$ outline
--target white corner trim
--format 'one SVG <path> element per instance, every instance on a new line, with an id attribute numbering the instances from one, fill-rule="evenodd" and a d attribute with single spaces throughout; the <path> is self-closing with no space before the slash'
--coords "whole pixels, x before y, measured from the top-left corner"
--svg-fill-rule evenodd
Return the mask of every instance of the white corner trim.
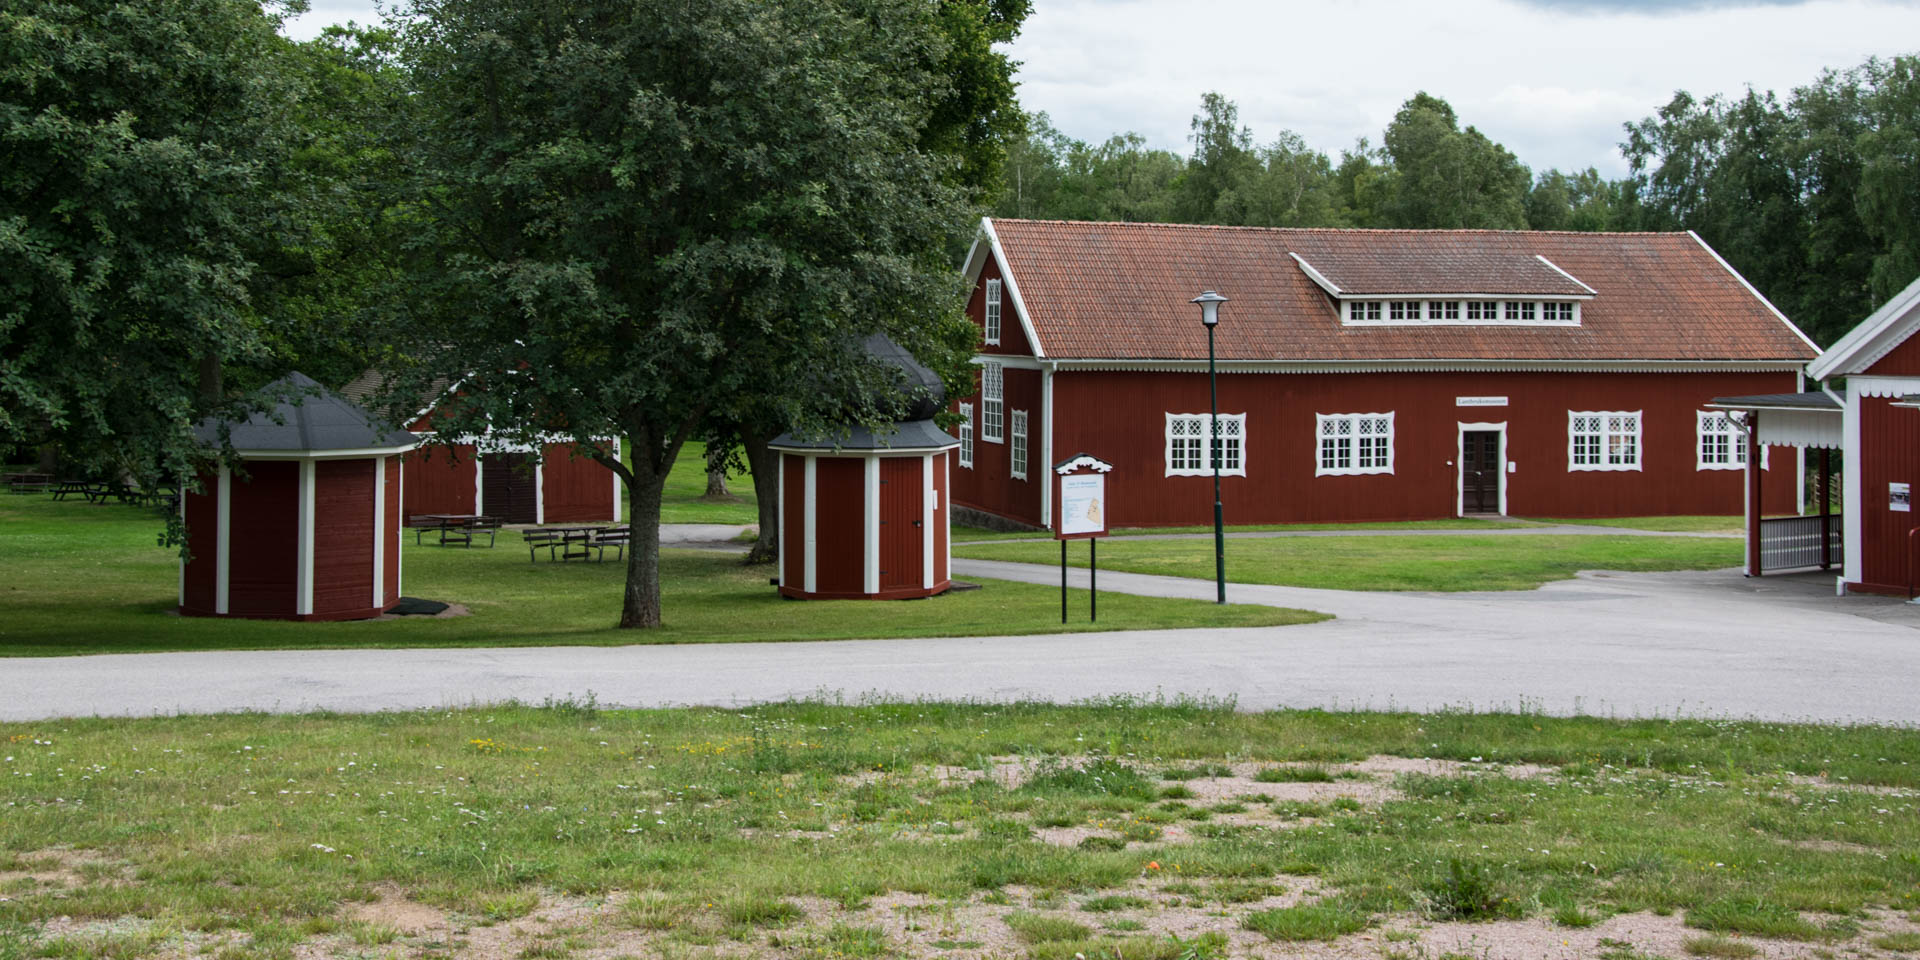
<path id="1" fill-rule="evenodd" d="M 1590 295 L 1598 296 L 1597 291 L 1542 255 L 1535 254 L 1536 259 L 1569 280 L 1587 291 Z"/>
<path id="2" fill-rule="evenodd" d="M 1018 283 L 1008 264 L 1000 241 L 993 227 L 991 218 L 982 218 L 981 228 L 988 242 L 988 248 L 1000 270 L 1003 287 L 1018 319 L 1035 357 L 1046 357 L 1045 349 L 1032 322 Z"/>
<path id="3" fill-rule="evenodd" d="M 373 532 L 373 569 L 372 606 L 377 609 L 384 606 L 385 538 L 386 459 L 377 457 L 374 461 Z"/>
<path id="4" fill-rule="evenodd" d="M 536 525 L 545 524 L 544 507 L 544 478 L 549 462 L 547 458 L 541 457 L 534 465 L 534 471 L 536 507 L 536 514 L 535 521 Z"/>
<path id="5" fill-rule="evenodd" d="M 922 454 L 922 518 L 921 529 L 923 574 L 922 579 L 922 589 L 931 589 L 934 584 L 934 526 L 937 512 L 936 493 L 933 480 L 933 454 Z"/>
<path id="6" fill-rule="evenodd" d="M 302 460 L 299 466 L 298 492 L 299 518 L 296 553 L 297 576 L 296 585 L 296 613 L 300 615 L 313 614 L 314 570 L 316 527 L 316 463 L 311 460 Z"/>
<path id="7" fill-rule="evenodd" d="M 622 517 L 622 498 L 623 486 L 619 474 L 612 470 L 608 470 L 612 477 L 612 520 L 613 524 L 620 524 Z M 620 439 L 616 437 L 612 441 L 611 449 L 614 461 L 619 464 L 621 457 Z M 780 543 L 784 548 L 784 539 L 780 539 Z"/>
<path id="8" fill-rule="evenodd" d="M 1736 279 L 1748 293 L 1761 302 L 1775 317 L 1791 331 L 1809 348 L 1816 352 L 1816 363 L 1820 349 L 1809 337 L 1767 298 L 1763 295 L 1742 275 L 1736 270 L 1715 250 L 1710 246 L 1693 230 L 1686 231 L 1728 274 Z"/>
<path id="9" fill-rule="evenodd" d="M 229 613 L 230 582 L 231 504 L 232 483 L 231 469 L 223 464 L 218 471 L 216 502 L 217 526 L 214 613 L 225 616 Z"/>
<path id="10" fill-rule="evenodd" d="M 1337 285 L 1328 279 L 1297 253 L 1289 251 L 1289 255 L 1310 279 L 1328 293 L 1336 297 L 1341 297 L 1344 293 Z"/>
<path id="11" fill-rule="evenodd" d="M 397 494 L 399 506 L 397 513 L 399 520 L 392 532 L 395 542 L 396 569 L 395 573 L 396 585 L 394 596 L 396 602 L 404 593 L 404 535 L 406 522 L 404 490 L 406 471 L 406 457 L 402 454 L 399 465 L 399 490 Z"/>
<path id="12" fill-rule="evenodd" d="M 1843 572 L 1846 582 L 1864 583 L 1863 548 L 1863 527 L 1865 510 L 1863 472 L 1856 463 L 1843 464 Z M 1843 410 L 1843 449 L 1857 458 L 1861 452 L 1862 425 L 1861 420 L 1862 395 L 1857 391 L 1862 378 L 1849 378 L 1846 384 L 1846 400 Z"/>
<path id="13" fill-rule="evenodd" d="M 1507 421 L 1495 422 L 1457 422 L 1456 451 L 1456 517 L 1464 516 L 1464 433 L 1469 432 L 1499 432 L 1497 472 L 1499 479 L 1499 491 L 1498 508 L 1501 516 L 1508 516 L 1509 475 L 1506 471 L 1508 452 Z"/>
<path id="14" fill-rule="evenodd" d="M 1054 396 L 1054 368 L 1049 364 L 1041 370 L 1041 465 L 1051 465 L 1054 461 L 1054 425 L 1053 418 Z M 1051 529 L 1052 482 L 1040 484 L 1040 515 L 1042 528 Z"/>
<path id="15" fill-rule="evenodd" d="M 817 456 L 807 454 L 804 465 L 803 496 L 803 591 L 808 594 L 817 593 Z"/>
<path id="16" fill-rule="evenodd" d="M 876 595 L 880 589 L 880 470 L 879 457 L 875 454 L 868 454 L 864 459 L 864 489 L 863 506 L 864 528 L 863 571 L 863 593 Z"/>
<path id="17" fill-rule="evenodd" d="M 484 507 L 484 487 L 483 483 L 484 467 L 480 453 L 477 446 L 472 455 L 472 460 L 474 472 L 474 482 L 473 513 L 477 515 L 484 515 L 486 511 Z"/>

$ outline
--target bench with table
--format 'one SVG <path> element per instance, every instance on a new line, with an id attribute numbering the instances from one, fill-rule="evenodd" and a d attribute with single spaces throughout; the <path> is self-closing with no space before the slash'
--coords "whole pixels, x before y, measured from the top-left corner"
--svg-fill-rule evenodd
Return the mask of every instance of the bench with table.
<path id="1" fill-rule="evenodd" d="M 416 545 L 420 544 L 424 535 L 430 532 L 436 533 L 441 546 L 455 544 L 472 548 L 474 537 L 485 533 L 488 548 L 494 546 L 496 536 L 503 524 L 500 518 L 482 515 L 425 514 L 410 516 L 409 523 L 416 531 Z"/>
<path id="2" fill-rule="evenodd" d="M 23 472 L 0 475 L 0 483 L 4 483 L 12 493 L 31 493 L 44 492 L 52 488 L 54 481 L 52 475 L 40 473 Z"/>

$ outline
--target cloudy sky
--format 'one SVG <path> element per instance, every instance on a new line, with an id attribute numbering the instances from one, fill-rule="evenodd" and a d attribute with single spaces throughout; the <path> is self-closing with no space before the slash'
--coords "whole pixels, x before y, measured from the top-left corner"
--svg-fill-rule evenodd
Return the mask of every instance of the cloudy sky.
<path id="1" fill-rule="evenodd" d="M 1203 92 L 1215 90 L 1240 104 L 1241 118 L 1260 143 L 1289 128 L 1331 154 L 1365 136 L 1374 142 L 1401 102 L 1422 89 L 1448 100 L 1462 119 L 1510 148 L 1533 169 L 1598 167 L 1611 176 L 1625 171 L 1617 149 L 1623 122 L 1651 114 L 1676 91 L 1737 93 L 1747 86 L 1784 92 L 1813 80 L 1823 67 L 1852 67 L 1870 56 L 1920 52 L 1920 1 L 1811 0 L 1314 0 L 1035 0 L 1035 11 L 1011 53 L 1021 61 L 1021 101 L 1071 136 L 1096 141 L 1126 129 L 1139 132 L 1153 145 L 1186 152 L 1189 122 Z M 293 36 L 310 36 L 330 21 L 376 21 L 373 0 L 313 0 L 312 11 L 288 28 Z"/>

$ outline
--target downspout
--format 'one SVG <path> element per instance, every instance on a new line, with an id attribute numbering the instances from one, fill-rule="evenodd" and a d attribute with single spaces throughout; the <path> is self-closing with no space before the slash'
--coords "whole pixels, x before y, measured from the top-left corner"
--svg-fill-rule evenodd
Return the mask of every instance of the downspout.
<path id="1" fill-rule="evenodd" d="M 1042 389 L 1041 464 L 1048 480 L 1041 485 L 1040 519 L 1042 527 L 1049 529 L 1053 526 L 1051 518 L 1053 484 L 1052 469 L 1055 463 L 1054 446 L 1054 375 L 1056 366 L 1053 361 L 1041 360 Z"/>
<path id="2" fill-rule="evenodd" d="M 1732 411 L 1727 418 L 1742 432 L 1747 452 L 1743 478 L 1745 553 L 1745 576 L 1756 577 L 1761 576 L 1761 526 L 1762 506 L 1759 490 L 1760 455 L 1757 434 L 1757 411 Z M 1742 415 L 1735 417 L 1736 412 Z"/>

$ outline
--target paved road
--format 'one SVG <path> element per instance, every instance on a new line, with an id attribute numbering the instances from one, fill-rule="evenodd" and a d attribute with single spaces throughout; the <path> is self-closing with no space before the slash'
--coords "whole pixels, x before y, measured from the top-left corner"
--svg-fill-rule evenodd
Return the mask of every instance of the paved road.
<path id="1" fill-rule="evenodd" d="M 1878 597 L 1833 598 L 1830 578 L 1771 578 L 1757 583 L 1723 572 L 1584 576 L 1535 591 L 1476 594 L 1386 594 L 1232 585 L 1229 599 L 1334 612 L 1341 619 L 1311 626 L 983 638 L 752 644 L 445 650 L 210 652 L 0 660 L 0 720 L 243 710 L 372 710 L 469 704 L 592 692 L 609 705 L 735 705 L 816 695 L 1068 700 L 1119 693 L 1231 696 L 1243 707 L 1530 708 L 1554 714 L 1694 715 L 1920 724 L 1920 609 Z M 1102 590 L 1211 598 L 1210 582 L 1109 572 L 1100 578 Z M 1057 583 L 1056 568 L 955 559 L 956 575 Z"/>
<path id="2" fill-rule="evenodd" d="M 1720 539 L 1742 539 L 1744 534 L 1737 532 L 1694 531 L 1664 531 L 1585 524 L 1531 522 L 1524 526 L 1507 526 L 1424 528 L 1383 528 L 1296 530 L 1232 531 L 1223 533 L 1225 539 L 1246 539 L 1340 537 L 1477 536 L 1496 535 L 1510 536 L 1557 535 L 1666 537 Z M 1106 538 L 1120 540 L 1162 540 L 1213 539 L 1212 531 L 1195 533 L 1129 533 Z M 953 545 L 957 548 L 985 543 L 1026 542 L 1055 542 L 1049 534 L 1039 533 L 1031 537 L 1010 537 L 991 540 L 956 540 Z"/>

